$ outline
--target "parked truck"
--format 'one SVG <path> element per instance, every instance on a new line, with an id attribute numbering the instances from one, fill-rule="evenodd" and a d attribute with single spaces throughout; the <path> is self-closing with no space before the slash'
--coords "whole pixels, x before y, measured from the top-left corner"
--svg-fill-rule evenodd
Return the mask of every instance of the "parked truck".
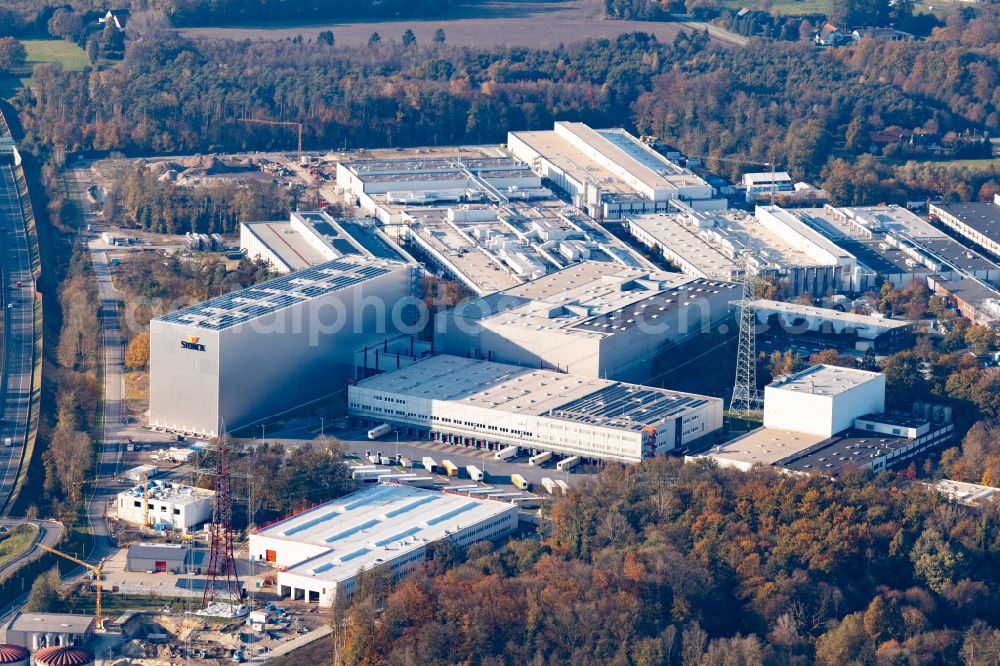
<path id="1" fill-rule="evenodd" d="M 549 461 L 552 457 L 552 452 L 542 452 L 538 454 L 529 458 L 529 466 L 540 466 L 544 464 Z"/>
<path id="2" fill-rule="evenodd" d="M 459 473 L 459 468 L 455 465 L 449 460 L 442 460 L 442 466 L 449 477 L 458 477 Z"/>
<path id="3" fill-rule="evenodd" d="M 511 481 L 514 486 L 523 491 L 529 489 L 530 483 L 522 476 L 518 474 L 513 474 L 511 477 Z"/>
<path id="4" fill-rule="evenodd" d="M 495 452 L 495 458 L 498 460 L 509 460 L 517 457 L 518 447 L 514 446 L 510 446 Z"/>
<path id="5" fill-rule="evenodd" d="M 428 456 L 424 456 L 422 460 L 423 467 L 429 472 L 434 473 L 437 466 L 436 461 L 432 458 Z"/>
<path id="6" fill-rule="evenodd" d="M 480 482 L 484 480 L 484 472 L 477 467 L 472 465 L 468 465 L 466 469 L 471 480 Z"/>
<path id="7" fill-rule="evenodd" d="M 550 478 L 546 477 L 541 479 L 541 484 L 546 491 L 551 495 L 554 495 L 559 488 L 555 482 Z"/>
<path id="8" fill-rule="evenodd" d="M 392 431 L 392 426 L 386 422 L 371 429 L 367 433 L 368 439 L 374 440 L 382 436 L 387 434 Z"/>
<path id="9" fill-rule="evenodd" d="M 581 460 L 578 456 L 572 456 L 562 460 L 557 463 L 557 470 L 562 471 L 567 471 L 580 464 Z"/>

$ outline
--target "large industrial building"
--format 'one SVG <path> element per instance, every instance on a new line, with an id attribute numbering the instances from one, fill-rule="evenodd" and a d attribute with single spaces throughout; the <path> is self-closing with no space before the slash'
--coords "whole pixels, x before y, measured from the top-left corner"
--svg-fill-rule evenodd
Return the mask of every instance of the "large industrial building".
<path id="1" fill-rule="evenodd" d="M 435 491 L 387 484 L 370 487 L 316 507 L 253 532 L 250 536 L 249 547 L 252 560 L 266 563 L 278 569 L 277 583 L 281 596 L 330 606 L 338 595 L 353 596 L 359 572 L 385 567 L 395 579 L 405 575 L 426 559 L 428 547 L 446 538 L 461 548 L 478 541 L 501 539 L 515 531 L 518 524 L 517 506 L 497 500 L 481 499 Z"/>
<path id="2" fill-rule="evenodd" d="M 348 388 L 348 414 L 366 424 L 390 423 L 404 429 L 407 435 L 459 444 L 491 448 L 513 446 L 588 459 L 634 462 L 697 442 L 722 427 L 722 399 L 630 384 L 453 356 L 432 356 L 403 369 L 371 377 Z"/>
<path id="3" fill-rule="evenodd" d="M 962 245 L 910 211 L 895 205 L 851 208 L 835 208 L 828 205 L 823 208 L 795 209 L 786 212 L 827 238 L 856 259 L 857 270 L 853 282 L 844 290 L 856 292 L 880 289 L 883 281 L 888 280 L 899 289 L 915 280 L 924 281 L 935 274 L 948 279 L 976 278 L 991 281 L 1000 280 L 1000 265 L 978 252 Z"/>
<path id="4" fill-rule="evenodd" d="M 170 482 L 156 481 L 149 481 L 148 490 L 144 492 L 142 483 L 119 493 L 116 499 L 116 515 L 119 520 L 141 526 L 147 525 L 151 527 L 172 529 L 186 533 L 212 519 L 214 500 L 214 491 Z"/>
<path id="5" fill-rule="evenodd" d="M 508 132 L 508 148 L 511 154 L 525 163 L 570 196 L 574 205 L 597 219 L 620 219 L 625 216 L 642 213 L 667 211 L 671 201 L 682 201 L 697 209 L 726 209 L 727 200 L 718 198 L 712 186 L 689 170 L 675 164 L 622 129 L 595 130 L 580 122 L 556 122 L 553 130 Z"/>
<path id="6" fill-rule="evenodd" d="M 375 226 L 373 219 L 337 219 L 322 211 L 296 211 L 291 213 L 289 221 L 272 221 L 243 223 L 240 227 L 240 248 L 248 258 L 266 261 L 276 272 L 289 273 L 349 255 L 356 255 L 375 260 L 388 260 L 415 263 L 413 258 Z"/>
<path id="7" fill-rule="evenodd" d="M 913 323 L 880 316 L 866 315 L 806 305 L 798 303 L 758 299 L 753 304 L 759 323 L 766 326 L 758 334 L 788 342 L 826 348 L 849 349 L 859 351 L 871 350 L 877 353 L 891 353 L 902 349 L 912 343 L 915 327 Z"/>
<path id="8" fill-rule="evenodd" d="M 758 207 L 753 217 L 742 211 L 696 211 L 680 204 L 675 212 L 639 215 L 626 217 L 625 227 L 640 243 L 656 251 L 688 274 L 715 280 L 738 280 L 746 260 L 756 276 L 776 280 L 789 295 L 808 294 L 818 297 L 842 290 L 850 284 L 856 268 L 856 259 L 779 207 Z"/>
<path id="9" fill-rule="evenodd" d="M 939 221 L 962 236 L 1000 258 L 1000 194 L 995 194 L 992 202 L 973 202 L 946 204 L 939 203 L 930 205 L 928 211 L 931 218 Z"/>
<path id="10" fill-rule="evenodd" d="M 642 383 L 651 379 L 654 362 L 670 344 L 677 344 L 694 335 L 707 332 L 714 323 L 730 314 L 732 301 L 740 297 L 740 285 L 673 273 L 586 261 L 501 292 L 477 299 L 436 315 L 434 344 L 435 351 L 538 368 L 549 368 L 588 377 L 605 378 Z"/>
<path id="11" fill-rule="evenodd" d="M 353 374 L 354 352 L 406 331 L 416 315 L 415 294 L 419 268 L 401 263 L 351 255 L 324 263 L 156 318 L 150 322 L 150 423 L 151 427 L 211 437 L 226 429 L 235 430 L 269 416 L 307 404 L 341 390 Z"/>
<path id="12" fill-rule="evenodd" d="M 709 459 L 721 466 L 747 470 L 756 465 L 773 466 L 794 473 L 818 473 L 834 477 L 849 469 L 868 469 L 876 472 L 895 467 L 951 440 L 954 430 L 949 409 L 934 409 L 926 405 L 914 405 L 914 415 L 884 413 L 885 378 L 882 374 L 817 364 L 793 375 L 781 378 L 764 389 L 764 426 L 695 457 Z"/>
<path id="13" fill-rule="evenodd" d="M 936 294 L 942 297 L 962 314 L 976 324 L 995 327 L 1000 326 L 1000 291 L 980 279 L 969 277 L 950 278 L 936 274 L 929 277 L 927 281 L 930 289 Z"/>

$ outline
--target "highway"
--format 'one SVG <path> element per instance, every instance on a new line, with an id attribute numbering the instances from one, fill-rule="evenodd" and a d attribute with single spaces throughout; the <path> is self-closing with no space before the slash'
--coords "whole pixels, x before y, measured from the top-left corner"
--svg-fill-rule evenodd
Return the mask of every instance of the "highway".
<path id="1" fill-rule="evenodd" d="M 34 309 L 35 287 L 30 264 L 30 254 L 24 217 L 11 164 L 0 164 L 0 285 L 0 302 L 3 308 L 3 371 L 0 377 L 0 418 L 0 506 L 9 512 L 8 502 L 21 467 L 32 402 L 32 375 L 34 367 Z"/>

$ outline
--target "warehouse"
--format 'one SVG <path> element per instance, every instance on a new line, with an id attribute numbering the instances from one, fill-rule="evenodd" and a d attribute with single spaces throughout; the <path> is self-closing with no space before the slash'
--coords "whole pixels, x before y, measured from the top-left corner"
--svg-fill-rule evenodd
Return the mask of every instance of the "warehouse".
<path id="1" fill-rule="evenodd" d="M 294 211 L 287 222 L 261 222 L 243 223 L 240 227 L 240 248 L 249 259 L 266 261 L 276 271 L 286 273 L 306 268 L 347 255 L 356 255 L 375 260 L 384 259 L 415 264 L 414 259 L 376 227 L 373 219 L 337 219 L 322 211 Z"/>
<path id="2" fill-rule="evenodd" d="M 740 296 L 740 285 L 678 274 L 590 261 L 584 261 L 515 287 L 464 304 L 436 315 L 434 345 L 437 352 L 533 367 L 560 370 L 587 377 L 603 378 L 644 383 L 653 374 L 653 363 L 669 346 L 710 330 L 713 324 L 729 316 L 732 301 Z"/>
<path id="3" fill-rule="evenodd" d="M 508 149 L 513 156 L 532 166 L 538 174 L 552 182 L 571 197 L 573 204 L 596 219 L 620 219 L 627 215 L 648 212 L 666 212 L 671 201 L 684 201 L 696 209 L 726 209 L 726 200 L 715 198 L 715 191 L 707 182 L 690 171 L 673 163 L 622 129 L 595 130 L 580 122 L 556 122 L 553 130 L 508 132 Z"/>
<path id="4" fill-rule="evenodd" d="M 155 573 L 188 573 L 188 565 L 191 559 L 192 548 L 185 544 L 163 543 L 132 543 L 128 549 L 126 559 L 126 570 L 132 572 L 142 572 L 151 571 Z"/>
<path id="5" fill-rule="evenodd" d="M 764 426 L 689 459 L 709 459 L 721 466 L 747 470 L 756 465 L 773 466 L 795 473 L 818 473 L 835 476 L 847 469 L 867 469 L 881 471 L 899 465 L 950 441 L 955 434 L 949 409 L 932 409 L 924 405 L 914 405 L 914 415 L 885 413 L 885 378 L 883 374 L 826 365 L 816 365 L 800 372 L 779 379 L 764 389 Z"/>
<path id="6" fill-rule="evenodd" d="M 971 277 L 989 281 L 1000 280 L 1000 265 L 978 252 L 964 246 L 908 210 L 894 205 L 851 208 L 835 208 L 829 205 L 822 208 L 811 208 L 786 211 L 856 258 L 858 271 L 848 291 L 880 290 L 882 281 L 887 280 L 898 288 L 904 288 L 914 280 L 925 281 L 934 274 L 953 280 Z"/>
<path id="7" fill-rule="evenodd" d="M 872 350 L 877 353 L 886 354 L 901 350 L 913 343 L 914 323 L 879 316 L 864 315 L 797 303 L 757 299 L 753 304 L 759 322 L 767 325 L 763 330 L 759 329 L 757 334 L 786 341 L 826 348 L 851 349 L 859 351 Z"/>
<path id="8" fill-rule="evenodd" d="M 160 529 L 164 528 L 187 532 L 211 520 L 213 508 L 214 491 L 169 482 L 149 481 L 148 499 L 144 497 L 142 483 L 117 494 L 116 505 L 118 519 L 135 525 L 146 525 Z"/>
<path id="9" fill-rule="evenodd" d="M 996 256 L 1000 257 L 1000 194 L 995 194 L 992 202 L 972 202 L 945 204 L 939 203 L 929 205 L 929 216 L 939 221 L 962 236 Z"/>
<path id="10" fill-rule="evenodd" d="M 757 277 L 774 279 L 790 295 L 807 294 L 820 297 L 848 286 L 855 269 L 854 257 L 779 208 L 758 207 L 756 218 L 742 211 L 695 211 L 682 204 L 677 206 L 678 212 L 639 215 L 625 218 L 625 227 L 639 242 L 676 264 L 687 274 L 717 280 L 739 280 L 745 259 Z"/>
<path id="11" fill-rule="evenodd" d="M 441 355 L 425 359 L 400 370 L 374 376 L 348 388 L 348 414 L 366 424 L 389 423 L 404 427 L 408 435 L 479 447 L 515 446 L 592 459 L 634 462 L 692 444 L 712 434 L 722 426 L 722 399 L 486 361 Z"/>
<path id="12" fill-rule="evenodd" d="M 753 172 L 744 174 L 742 178 L 742 184 L 745 190 L 745 197 L 747 202 L 755 202 L 780 193 L 788 193 L 794 191 L 793 181 L 787 172 Z"/>
<path id="13" fill-rule="evenodd" d="M 941 275 L 933 275 L 928 278 L 928 285 L 933 292 L 942 297 L 962 314 L 976 324 L 995 327 L 1000 326 L 1000 291 L 981 280 L 969 277 L 954 279 L 950 279 Z"/>
<path id="14" fill-rule="evenodd" d="M 338 595 L 352 596 L 359 572 L 377 567 L 385 567 L 395 579 L 401 578 L 426 559 L 428 547 L 446 538 L 462 548 L 479 541 L 501 539 L 514 532 L 518 525 L 518 511 L 515 505 L 491 499 L 480 499 L 424 489 L 385 484 L 370 487 L 313 508 L 253 532 L 248 540 L 252 560 L 266 563 L 278 569 L 276 582 L 281 596 L 329 606 Z"/>
<path id="15" fill-rule="evenodd" d="M 150 322 L 150 425 L 155 428 L 209 437 L 218 435 L 224 427 L 233 430 L 339 392 L 353 375 L 353 351 L 409 330 L 417 315 L 415 292 L 420 273 L 417 267 L 395 262 L 350 255 L 156 318 Z"/>

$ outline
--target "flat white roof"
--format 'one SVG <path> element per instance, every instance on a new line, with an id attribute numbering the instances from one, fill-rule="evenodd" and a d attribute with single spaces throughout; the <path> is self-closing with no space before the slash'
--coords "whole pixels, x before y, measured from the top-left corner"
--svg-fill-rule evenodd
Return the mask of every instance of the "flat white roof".
<path id="1" fill-rule="evenodd" d="M 149 499 L 177 505 L 185 505 L 199 503 L 214 498 L 214 491 L 190 486 L 161 481 L 149 480 Z M 123 497 L 131 499 L 143 499 L 143 486 L 140 484 L 119 493 L 118 497 Z"/>
<path id="2" fill-rule="evenodd" d="M 969 504 L 976 504 L 987 500 L 993 501 L 1000 492 L 1000 488 L 948 479 L 942 479 L 932 485 L 937 491 L 953 500 Z"/>
<path id="3" fill-rule="evenodd" d="M 829 439 L 827 436 L 763 427 L 754 430 L 741 437 L 714 447 L 708 452 L 699 457 L 714 458 L 720 462 L 732 462 L 744 467 L 756 464 L 773 465 L 777 462 Z"/>
<path id="4" fill-rule="evenodd" d="M 93 616 L 89 614 L 32 613 L 19 613 L 8 627 L 8 630 L 28 632 L 35 632 L 42 631 L 58 633 L 83 634 L 91 630 L 94 622 Z"/>
<path id="5" fill-rule="evenodd" d="M 506 412 L 544 416 L 622 430 L 636 431 L 697 410 L 707 404 L 721 401 L 715 398 L 601 379 L 448 355 L 438 355 L 423 359 L 407 367 L 363 380 L 350 390 L 368 390 L 442 401 Z"/>
<path id="6" fill-rule="evenodd" d="M 408 553 L 463 529 L 485 522 L 517 509 L 508 503 L 404 486 L 378 485 L 359 490 L 337 500 L 326 503 L 256 531 L 250 538 L 262 537 L 328 548 L 325 552 L 289 567 L 285 571 L 295 575 L 315 577 L 331 581 L 341 581 L 352 577 L 362 568 L 368 569 L 401 557 Z"/>
<path id="7" fill-rule="evenodd" d="M 796 373 L 780 378 L 769 384 L 767 388 L 784 390 L 823 396 L 836 396 L 881 377 L 881 373 L 821 364 L 817 364 Z"/>
<path id="8" fill-rule="evenodd" d="M 327 259 L 290 225 L 289 221 L 264 221 L 244 223 L 244 227 L 293 271 L 300 270 L 323 262 Z"/>
<path id="9" fill-rule="evenodd" d="M 759 313 L 778 312 L 801 315 L 800 316 L 841 321 L 851 323 L 857 326 L 878 327 L 888 330 L 913 325 L 909 322 L 876 316 L 853 313 L 790 302 L 776 301 L 765 299 L 757 299 L 753 304 Z"/>
<path id="10" fill-rule="evenodd" d="M 737 297 L 738 285 L 730 282 L 717 281 L 676 273 L 627 267 L 607 262 L 584 261 L 498 293 L 465 303 L 454 310 L 453 315 L 482 321 L 489 320 L 492 325 L 528 328 L 540 331 L 557 330 L 579 337 L 610 336 L 643 322 L 725 293 L 727 301 Z"/>
<path id="11" fill-rule="evenodd" d="M 786 172 L 777 171 L 773 173 L 769 172 L 750 172 L 743 175 L 744 182 L 750 186 L 761 184 L 767 184 L 785 182 L 791 182 L 791 176 Z"/>

